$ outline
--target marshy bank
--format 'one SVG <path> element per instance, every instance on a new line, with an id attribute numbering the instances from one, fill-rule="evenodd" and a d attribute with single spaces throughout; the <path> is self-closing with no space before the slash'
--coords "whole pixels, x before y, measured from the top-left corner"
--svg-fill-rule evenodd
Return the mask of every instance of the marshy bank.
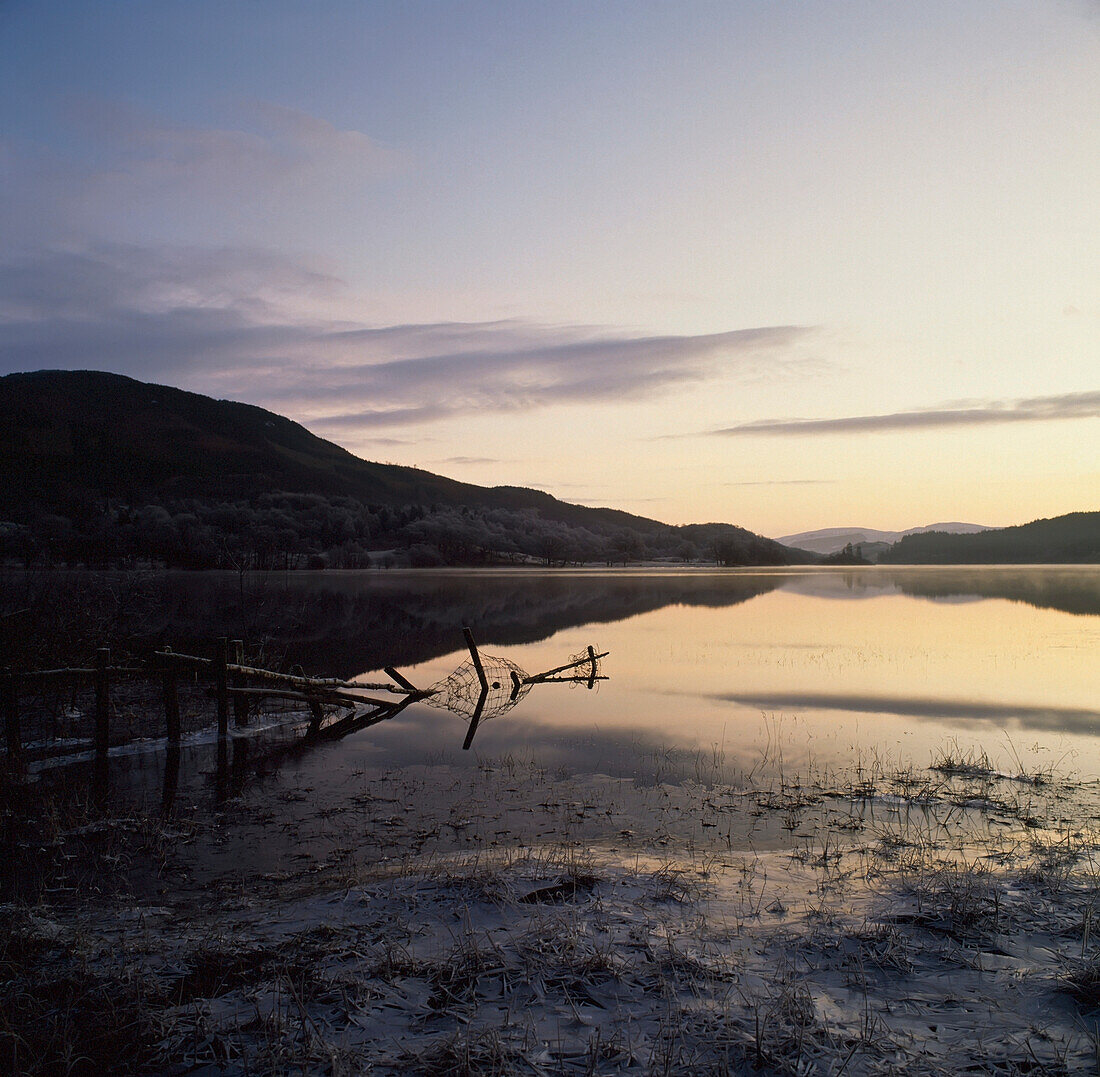
<path id="1" fill-rule="evenodd" d="M 773 758 L 733 782 L 720 754 L 682 752 L 637 761 L 646 778 L 550 774 L 533 760 L 482 758 L 477 765 L 363 770 L 322 794 L 310 783 L 326 766 L 278 771 L 213 812 L 196 804 L 169 822 L 130 812 L 46 834 L 66 883 L 44 877 L 36 900 L 4 906 L 3 1042 L 14 1072 L 247 1073 L 251 1072 L 594 1073 L 834 1073 L 1071 1072 L 1096 1067 L 1100 962 L 1095 926 L 1100 890 L 1097 786 L 1051 772 L 1021 773 L 951 749 L 923 769 L 862 762 L 850 770 L 788 771 Z"/>

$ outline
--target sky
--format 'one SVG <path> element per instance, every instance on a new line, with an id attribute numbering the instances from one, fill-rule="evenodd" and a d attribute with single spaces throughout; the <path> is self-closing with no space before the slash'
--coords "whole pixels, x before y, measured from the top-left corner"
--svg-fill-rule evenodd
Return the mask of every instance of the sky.
<path id="1" fill-rule="evenodd" d="M 0 372 L 93 368 L 268 407 L 368 459 L 412 465 L 481 485 L 531 485 L 578 504 L 607 505 L 674 523 L 726 520 L 772 537 L 847 524 L 893 530 L 948 520 L 1001 526 L 1100 506 L 1100 10 L 1095 0 L 741 0 L 493 2 L 218 0 L 0 0 Z"/>

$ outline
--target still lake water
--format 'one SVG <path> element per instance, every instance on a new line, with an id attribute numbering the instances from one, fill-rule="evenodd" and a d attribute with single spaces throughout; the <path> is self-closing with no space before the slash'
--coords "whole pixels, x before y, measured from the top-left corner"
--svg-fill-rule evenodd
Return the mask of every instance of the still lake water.
<path id="1" fill-rule="evenodd" d="M 808 762 L 844 766 L 860 755 L 925 766 L 938 749 L 982 747 L 1003 766 L 1059 766 L 1100 777 L 1100 567 L 836 569 L 704 572 L 699 570 L 548 573 L 465 573 L 432 577 L 347 576 L 345 586 L 381 589 L 401 608 L 437 614 L 432 627 L 451 621 L 454 649 L 403 668 L 418 686 L 436 682 L 466 658 L 457 621 L 467 618 L 482 648 L 533 672 L 556 666 L 589 645 L 610 653 L 602 670 L 611 678 L 592 691 L 569 685 L 536 685 L 515 709 L 480 726 L 474 746 L 478 755 L 522 754 L 565 769 L 627 774 L 668 748 L 706 751 L 733 769 L 752 770 L 765 756 L 799 768 Z M 408 761 L 419 746 L 450 754 L 461 742 L 465 726 L 457 717 L 423 708 L 362 735 L 393 762 Z"/>
<path id="2" fill-rule="evenodd" d="M 536 684 L 508 711 L 480 722 L 471 751 L 462 750 L 469 719 L 425 704 L 413 704 L 389 721 L 310 747 L 251 730 L 216 754 L 209 736 L 187 744 L 173 765 L 161 750 L 112 757 L 111 794 L 154 811 L 208 814 L 210 806 L 232 804 L 213 841 L 186 847 L 193 886 L 275 872 L 281 878 L 328 863 L 368 865 L 399 857 L 560 842 L 618 854 L 745 843 L 779 848 L 788 838 L 779 817 L 741 819 L 752 835 L 702 821 L 692 788 L 766 787 L 807 778 L 841 785 L 866 771 L 924 770 L 939 752 L 982 750 L 1006 773 L 1049 771 L 1080 780 L 1095 815 L 1100 773 L 1100 566 L 885 569 L 353 572 L 237 577 L 231 574 L 169 574 L 146 580 L 146 643 L 195 653 L 220 634 L 243 639 L 266 657 L 314 674 L 380 681 L 382 666 L 395 666 L 419 688 L 439 682 L 469 658 L 461 629 L 469 625 L 484 655 L 505 658 L 531 674 L 557 667 L 590 646 L 608 652 L 597 685 Z"/>
<path id="3" fill-rule="evenodd" d="M 396 718 L 325 747 L 326 766 L 406 766 L 431 760 L 461 767 L 508 754 L 559 773 L 601 773 L 649 780 L 690 777 L 690 754 L 705 754 L 729 779 L 767 763 L 845 767 L 861 760 L 925 767 L 938 750 L 982 748 L 1003 768 L 1059 766 L 1087 778 L 1100 777 L 1100 566 L 732 570 L 695 569 L 374 571 L 279 574 L 175 573 L 147 578 L 143 627 L 147 644 L 203 654 L 218 634 L 244 639 L 267 661 L 301 665 L 308 674 L 380 680 L 382 666 L 396 666 L 419 687 L 438 682 L 468 658 L 461 629 L 469 625 L 481 649 L 533 674 L 559 665 L 591 645 L 609 653 L 595 689 L 563 684 L 534 685 L 514 709 L 480 723 L 471 752 L 461 751 L 468 721 L 447 711 L 415 703 Z"/>
<path id="4" fill-rule="evenodd" d="M 652 779 L 672 776 L 670 762 L 696 751 L 720 760 L 731 776 L 769 762 L 847 766 L 860 758 L 923 766 L 944 746 L 983 747 L 1002 767 L 1059 765 L 1087 777 L 1100 777 L 1100 566 L 848 569 L 540 571 L 332 572 L 251 577 L 243 587 L 232 574 L 180 574 L 162 578 L 160 639 L 185 650 L 221 634 L 266 640 L 266 650 L 315 674 L 375 679 L 382 666 L 395 665 L 419 687 L 443 679 L 468 657 L 461 628 L 469 626 L 483 652 L 511 660 L 530 674 L 555 667 L 590 645 L 608 652 L 596 690 L 561 684 L 536 685 L 511 711 L 480 724 L 472 752 L 462 752 L 466 720 L 448 712 L 416 704 L 391 721 L 353 735 L 327 751 L 328 764 L 400 766 L 431 760 L 462 766 L 493 756 L 519 756 L 563 773 L 596 772 Z"/>

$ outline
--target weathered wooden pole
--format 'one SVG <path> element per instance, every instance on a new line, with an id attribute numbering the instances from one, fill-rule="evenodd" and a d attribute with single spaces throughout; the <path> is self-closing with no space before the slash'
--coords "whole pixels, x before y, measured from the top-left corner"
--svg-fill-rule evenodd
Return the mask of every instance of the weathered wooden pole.
<path id="1" fill-rule="evenodd" d="M 471 655 L 472 661 L 480 683 L 483 690 L 488 690 L 488 681 L 481 660 L 479 652 L 473 638 L 471 631 L 468 627 L 464 627 L 463 631 L 466 642 Z"/>
<path id="2" fill-rule="evenodd" d="M 22 742 L 19 722 L 17 681 L 12 669 L 6 669 L 0 679 L 0 693 L 2 693 L 2 701 L 6 743 L 9 761 L 14 761 L 22 755 Z"/>
<path id="3" fill-rule="evenodd" d="M 609 652 L 595 653 L 593 648 L 588 647 L 589 653 L 580 658 L 541 673 L 524 678 L 523 683 L 528 684 L 547 680 L 563 672 L 576 669 L 581 666 L 608 656 Z"/>
<path id="4" fill-rule="evenodd" d="M 391 666 L 386 666 L 383 671 L 394 680 L 396 684 L 410 692 L 420 692 L 401 673 Z"/>
<path id="5" fill-rule="evenodd" d="M 217 704 L 218 739 L 225 739 L 228 734 L 229 697 L 228 688 L 228 660 L 229 642 L 227 637 L 221 637 L 217 640 L 214 659 L 215 679 L 215 685 Z"/>
<path id="6" fill-rule="evenodd" d="M 181 736 L 177 673 L 171 662 L 162 659 L 162 685 L 168 743 L 178 745 Z"/>
<path id="7" fill-rule="evenodd" d="M 109 746 L 109 726 L 110 710 L 109 693 L 110 687 L 109 680 L 110 648 L 99 648 L 96 652 L 94 680 L 95 708 L 95 729 L 94 742 L 96 755 L 103 756 L 107 754 Z"/>
<path id="8" fill-rule="evenodd" d="M 247 726 L 249 721 L 249 701 L 247 695 L 235 694 L 232 699 L 235 725 L 239 727 Z M 242 666 L 244 662 L 244 645 L 242 640 L 233 640 L 232 644 L 233 662 L 238 666 Z M 244 678 L 236 673 L 232 679 L 232 687 L 242 687 L 244 683 Z"/>
<path id="9" fill-rule="evenodd" d="M 588 645 L 587 650 L 591 665 L 590 674 L 587 684 L 589 690 L 593 689 L 597 674 L 598 669 L 596 653 L 592 645 Z"/>
<path id="10" fill-rule="evenodd" d="M 481 690 L 463 745 L 463 750 L 468 750 L 471 746 L 475 735 L 488 697 L 489 685 L 478 650 L 471 631 L 468 627 L 464 627 L 463 632 L 480 685 Z"/>

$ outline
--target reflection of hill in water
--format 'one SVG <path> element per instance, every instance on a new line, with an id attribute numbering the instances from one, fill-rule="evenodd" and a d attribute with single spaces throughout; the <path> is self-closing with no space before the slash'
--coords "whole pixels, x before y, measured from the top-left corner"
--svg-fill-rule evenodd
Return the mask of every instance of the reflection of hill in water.
<path id="1" fill-rule="evenodd" d="M 588 623 L 607 623 L 674 604 L 718 607 L 734 605 L 775 589 L 784 581 L 780 575 L 681 574 L 662 576 L 540 575 L 519 572 L 423 575 L 336 573 L 246 578 L 242 589 L 235 574 L 172 575 L 164 579 L 162 609 L 147 635 L 181 650 L 206 644 L 217 635 L 240 637 L 253 645 L 263 641 L 271 656 L 302 665 L 308 671 L 343 676 L 386 665 L 412 665 L 462 648 L 461 627 L 471 625 L 480 644 L 487 646 L 536 642 L 564 629 Z"/>
<path id="2" fill-rule="evenodd" d="M 1053 568 L 1040 570 L 993 569 L 985 570 L 954 569 L 950 572 L 919 573 L 901 583 L 904 593 L 934 599 L 951 599 L 963 596 L 977 596 L 983 598 L 1001 598 L 1029 604 L 1038 608 L 1054 609 L 1075 614 L 1100 614 L 1100 572 Z"/>
<path id="3" fill-rule="evenodd" d="M 877 568 L 836 572 L 819 572 L 788 576 L 783 583 L 784 589 L 818 597 L 844 599 L 872 598 L 887 594 L 901 594 L 937 601 L 954 603 L 996 598 L 1025 603 L 1042 609 L 1053 609 L 1075 614 L 1100 614 L 1100 571 L 1091 568 L 1063 567 L 1018 568 L 1012 567 L 952 567 L 931 569 L 893 569 Z"/>

